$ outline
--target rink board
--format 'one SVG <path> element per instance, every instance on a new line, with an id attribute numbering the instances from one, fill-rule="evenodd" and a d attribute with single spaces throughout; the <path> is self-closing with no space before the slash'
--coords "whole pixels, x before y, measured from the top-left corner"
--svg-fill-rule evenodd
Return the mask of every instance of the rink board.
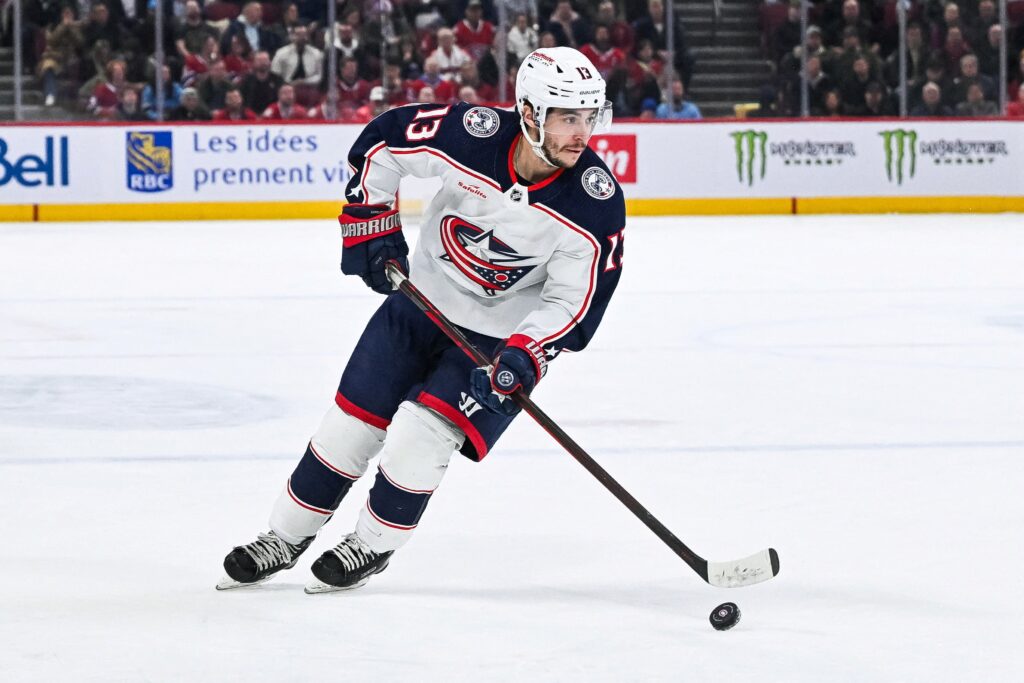
<path id="1" fill-rule="evenodd" d="M 1018 172 L 1024 157 L 1024 122 L 1004 120 L 786 121 L 624 122 L 590 143 L 624 185 L 630 215 L 669 215 L 1024 211 L 1024 175 Z M 179 220 L 333 217 L 344 203 L 344 188 L 352 172 L 345 155 L 362 128 L 353 124 L 247 124 L 13 125 L 0 127 L 0 221 Z M 419 213 L 437 189 L 437 179 L 405 178 L 400 201 L 405 212 Z"/>

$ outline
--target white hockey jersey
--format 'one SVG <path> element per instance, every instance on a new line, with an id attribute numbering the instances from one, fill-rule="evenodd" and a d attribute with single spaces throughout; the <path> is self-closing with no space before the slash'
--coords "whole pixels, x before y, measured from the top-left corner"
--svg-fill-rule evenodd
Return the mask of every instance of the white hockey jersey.
<path id="1" fill-rule="evenodd" d="M 420 237 L 412 255 L 410 278 L 453 323 L 496 339 L 524 334 L 553 356 L 562 350 L 579 351 L 587 345 L 597 328 L 617 284 L 622 266 L 625 208 L 622 190 L 600 158 L 590 148 L 585 150 L 574 168 L 561 170 L 533 186 L 518 177 L 511 161 L 520 133 L 517 113 L 461 103 L 449 106 L 422 104 L 391 109 L 367 124 L 348 156 L 354 174 L 345 191 L 348 202 L 394 205 L 402 176 L 441 177 L 443 186 L 424 213 Z"/>

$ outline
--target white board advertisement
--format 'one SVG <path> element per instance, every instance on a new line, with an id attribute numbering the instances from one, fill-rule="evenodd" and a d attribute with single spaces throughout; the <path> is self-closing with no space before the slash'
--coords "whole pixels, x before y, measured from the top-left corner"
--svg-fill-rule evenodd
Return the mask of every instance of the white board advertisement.
<path id="1" fill-rule="evenodd" d="M 1024 195 L 1024 121 L 932 121 L 778 122 L 750 120 L 729 122 L 615 124 L 611 134 L 594 138 L 591 143 L 617 176 L 631 199 L 696 199 L 705 198 Z M 279 201 L 341 201 L 351 170 L 345 157 L 362 127 L 350 125 L 113 125 L 0 126 L 0 205 Z M 408 178 L 401 196 L 428 201 L 437 182 Z"/>

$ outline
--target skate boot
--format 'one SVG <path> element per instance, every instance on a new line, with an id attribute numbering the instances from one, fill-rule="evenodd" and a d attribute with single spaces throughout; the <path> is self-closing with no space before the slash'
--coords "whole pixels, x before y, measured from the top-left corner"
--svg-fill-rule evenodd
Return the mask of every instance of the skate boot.
<path id="1" fill-rule="evenodd" d="M 315 537 L 309 537 L 297 545 L 290 544 L 277 536 L 273 531 L 259 534 L 256 541 L 245 545 L 236 547 L 225 557 L 223 565 L 227 575 L 217 586 L 217 590 L 223 590 L 258 584 L 269 579 L 282 570 L 292 568 L 299 557 L 311 543 Z"/>
<path id="2" fill-rule="evenodd" d="M 387 566 L 393 551 L 377 553 L 370 549 L 356 533 L 350 533 L 337 546 L 321 555 L 313 564 L 311 568 L 314 575 L 318 580 L 310 582 L 305 589 L 306 593 L 311 594 L 353 589 L 364 585 L 372 575 L 382 572 Z"/>

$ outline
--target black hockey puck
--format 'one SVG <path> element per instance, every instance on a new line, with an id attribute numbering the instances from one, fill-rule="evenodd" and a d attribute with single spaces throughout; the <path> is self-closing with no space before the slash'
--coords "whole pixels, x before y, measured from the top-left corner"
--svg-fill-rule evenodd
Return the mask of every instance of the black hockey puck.
<path id="1" fill-rule="evenodd" d="M 709 619 L 712 626 L 717 630 L 722 631 L 729 630 L 739 622 L 741 615 L 740 610 L 736 604 L 731 602 L 726 602 L 716 607 L 712 612 Z"/>

